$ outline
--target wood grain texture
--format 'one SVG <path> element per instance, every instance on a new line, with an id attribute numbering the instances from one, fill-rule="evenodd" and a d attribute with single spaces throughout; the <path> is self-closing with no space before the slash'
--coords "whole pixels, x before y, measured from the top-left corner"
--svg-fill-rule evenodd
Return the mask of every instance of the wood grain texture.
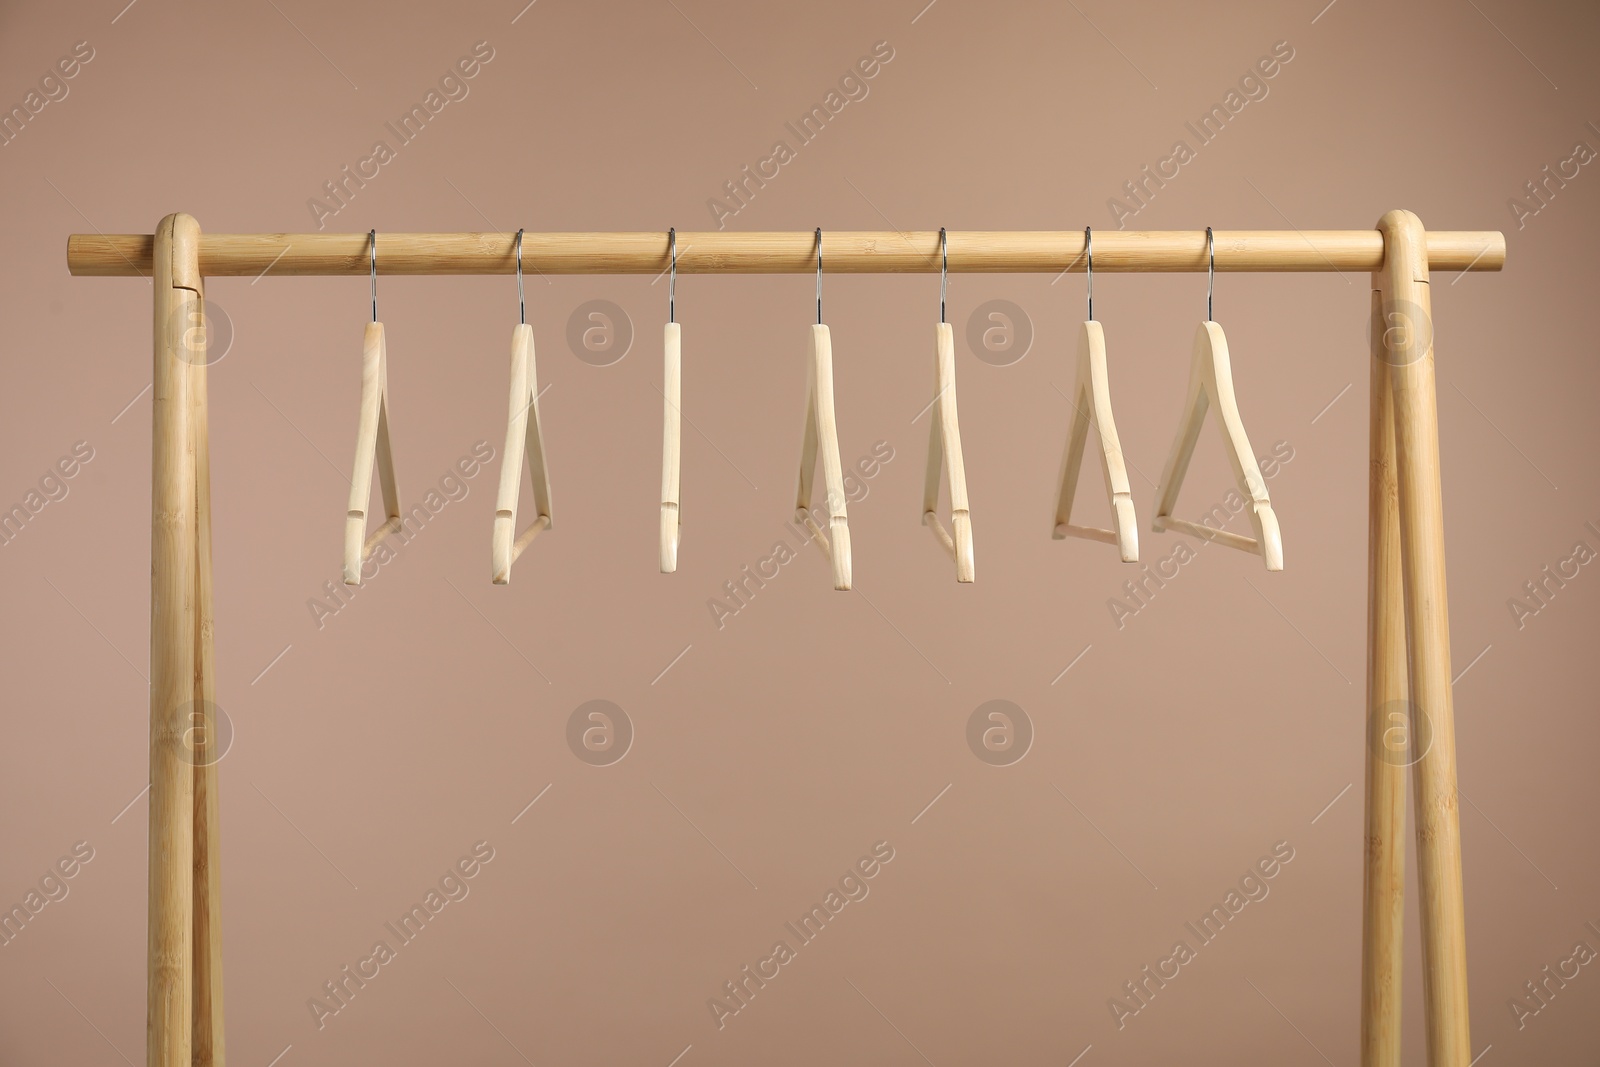
<path id="1" fill-rule="evenodd" d="M 1384 274 L 1382 357 L 1389 363 L 1394 411 L 1399 525 L 1405 598 L 1410 696 L 1415 714 L 1426 718 L 1432 742 L 1413 767 L 1427 1045 L 1431 1067 L 1467 1067 L 1471 1060 L 1464 911 L 1444 549 L 1443 516 L 1430 287 L 1424 228 L 1411 212 L 1391 211 L 1378 222 L 1389 243 Z"/>
<path id="2" fill-rule="evenodd" d="M 201 276 L 198 266 L 199 223 L 186 214 L 164 217 L 156 233 L 153 287 L 153 390 L 151 571 L 150 760 L 147 960 L 147 1064 L 151 1067 L 191 1067 L 193 1003 L 195 772 L 191 715 L 196 695 L 196 652 L 200 630 L 195 591 L 198 573 L 192 382 L 185 335 L 201 313 Z"/>
<path id="3" fill-rule="evenodd" d="M 937 323 L 934 365 L 935 396 L 930 409 L 930 436 L 924 486 L 922 521 L 932 529 L 935 537 L 951 556 L 955 564 L 957 583 L 972 583 L 976 574 L 970 512 L 958 417 L 953 331 L 948 323 Z M 948 480 L 950 487 L 952 533 L 947 533 L 938 519 L 937 508 L 942 480 Z"/>
<path id="4" fill-rule="evenodd" d="M 371 269 L 369 235 L 363 234 L 206 234 L 200 239 L 201 272 L 207 276 L 366 276 Z M 1383 267 L 1384 239 L 1376 230 L 1215 231 L 1215 269 L 1219 272 L 1370 272 Z M 544 274 L 659 274 L 669 269 L 670 251 L 666 232 L 524 233 L 524 270 Z M 378 273 L 388 275 L 448 275 L 515 274 L 516 233 L 385 233 L 377 262 Z M 1084 232 L 1076 231 L 957 231 L 948 233 L 948 268 L 951 273 L 1054 273 L 1083 270 Z M 678 273 L 813 273 L 817 254 L 816 234 L 808 231 L 679 233 Z M 823 249 L 830 273 L 936 273 L 941 269 L 939 231 L 825 231 Z M 1205 272 L 1208 264 L 1206 231 L 1105 231 L 1095 235 L 1096 272 Z M 130 276 L 150 273 L 152 238 L 148 235 L 72 234 L 68 241 L 68 271 L 79 276 Z M 1499 271 L 1505 260 L 1505 237 L 1495 230 L 1427 233 L 1428 262 L 1433 270 Z"/>
<path id="5" fill-rule="evenodd" d="M 1080 327 L 1076 364 L 1077 372 L 1071 399 L 1073 409 L 1060 470 L 1052 539 L 1075 537 L 1117 545 L 1122 562 L 1138 561 L 1138 538 L 1136 514 L 1110 397 L 1109 375 L 1103 329 L 1099 321 L 1087 320 Z M 1091 423 L 1096 429 L 1098 448 L 1112 520 L 1111 530 L 1071 523 L 1071 517 Z"/>

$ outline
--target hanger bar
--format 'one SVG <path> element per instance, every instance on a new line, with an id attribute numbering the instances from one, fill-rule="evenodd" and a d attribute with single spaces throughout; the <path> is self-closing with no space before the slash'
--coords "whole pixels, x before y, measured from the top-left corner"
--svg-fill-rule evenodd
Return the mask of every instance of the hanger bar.
<path id="1" fill-rule="evenodd" d="M 367 275 L 371 269 L 369 235 L 361 234 L 200 234 L 199 267 L 204 276 L 316 276 Z M 1384 268 L 1384 239 L 1378 230 L 1215 230 L 1215 270 L 1225 272 L 1372 272 Z M 657 274 L 671 266 L 667 232 L 524 233 L 524 269 L 545 274 Z M 678 273 L 799 274 L 815 271 L 817 246 L 814 230 L 794 232 L 678 232 Z M 389 275 L 483 275 L 516 273 L 515 233 L 385 233 L 377 257 L 377 273 Z M 1083 271 L 1084 231 L 973 231 L 948 233 L 948 270 L 967 273 L 1052 273 Z M 941 264 L 939 231 L 826 231 L 824 241 L 829 273 L 938 273 Z M 1206 231 L 1101 231 L 1094 235 L 1097 272 L 1152 273 L 1206 271 L 1208 260 Z M 69 272 L 78 276 L 148 276 L 151 271 L 154 237 L 150 234 L 71 234 L 67 254 Z M 1433 271 L 1499 271 L 1506 257 L 1505 235 L 1496 231 L 1427 231 L 1428 268 Z"/>

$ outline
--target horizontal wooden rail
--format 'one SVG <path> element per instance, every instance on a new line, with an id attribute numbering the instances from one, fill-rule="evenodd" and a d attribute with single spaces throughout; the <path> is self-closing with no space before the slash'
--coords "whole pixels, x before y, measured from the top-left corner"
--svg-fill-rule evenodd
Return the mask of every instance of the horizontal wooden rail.
<path id="1" fill-rule="evenodd" d="M 368 234 L 202 234 L 199 240 L 200 269 L 205 276 L 310 276 L 365 275 L 371 270 Z M 1252 231 L 1215 231 L 1215 268 L 1221 272 L 1373 272 L 1384 267 L 1384 240 L 1378 230 Z M 656 274 L 670 266 L 666 232 L 524 233 L 523 268 L 529 274 Z M 383 275 L 482 275 L 515 273 L 515 233 L 381 233 L 377 240 L 377 269 Z M 802 274 L 816 270 L 815 234 L 802 232 L 706 232 L 677 234 L 679 273 Z M 948 233 L 949 271 L 964 273 L 1051 273 L 1084 271 L 1085 233 L 1070 231 L 964 231 Z M 935 273 L 941 268 L 938 231 L 823 231 L 824 273 Z M 1094 269 L 1099 272 L 1200 272 L 1208 268 L 1205 231 L 1105 231 L 1093 233 Z M 68 240 L 69 272 L 81 276 L 131 276 L 151 274 L 152 235 L 72 234 Z M 1430 271 L 1497 271 L 1504 265 L 1505 237 L 1497 231 L 1428 231 L 1426 238 Z"/>

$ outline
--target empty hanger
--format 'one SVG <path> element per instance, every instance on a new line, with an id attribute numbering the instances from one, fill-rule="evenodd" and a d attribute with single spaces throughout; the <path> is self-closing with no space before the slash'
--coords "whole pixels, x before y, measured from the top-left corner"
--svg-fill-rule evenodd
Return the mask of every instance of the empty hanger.
<path id="1" fill-rule="evenodd" d="M 1211 317 L 1214 282 L 1214 235 L 1208 226 L 1208 315 L 1195 334 L 1190 378 L 1183 419 L 1161 478 L 1153 527 L 1156 532 L 1171 529 L 1262 556 L 1269 572 L 1283 569 L 1281 534 L 1261 473 L 1243 426 L 1234 393 L 1228 345 L 1222 329 Z M 1216 408 L 1225 448 L 1238 486 L 1248 502 L 1250 521 L 1256 536 L 1251 538 L 1171 516 L 1209 405 Z"/>
<path id="2" fill-rule="evenodd" d="M 659 545 L 660 573 L 673 573 L 676 569 L 681 527 L 680 493 L 681 391 L 681 339 L 679 326 L 675 320 L 675 289 L 677 253 L 675 228 L 669 228 L 670 267 L 669 290 L 669 321 L 664 330 L 664 373 L 663 458 Z"/>
<path id="3" fill-rule="evenodd" d="M 1094 319 L 1092 292 L 1092 228 L 1085 227 L 1085 239 L 1088 315 L 1079 332 L 1076 366 L 1076 380 L 1071 397 L 1073 411 L 1062 462 L 1052 537 L 1059 540 L 1071 536 L 1117 545 L 1122 562 L 1138 562 L 1137 522 L 1127 473 L 1111 405 L 1104 334 L 1100 323 Z M 1070 520 L 1091 420 L 1097 429 L 1101 462 L 1115 530 L 1071 524 Z"/>
<path id="4" fill-rule="evenodd" d="M 391 448 L 388 417 L 386 348 L 383 324 L 378 321 L 376 303 L 376 232 L 370 231 L 372 321 L 366 326 L 363 343 L 360 413 L 344 540 L 343 580 L 346 585 L 361 585 L 361 569 L 377 546 L 402 525 Z M 369 536 L 366 529 L 373 468 L 376 461 L 386 519 L 384 523 Z"/>
<path id="5" fill-rule="evenodd" d="M 946 229 L 940 228 L 941 262 L 940 319 L 936 327 L 935 376 L 935 396 L 931 406 L 931 419 L 922 520 L 956 563 L 956 581 L 969 583 L 974 580 L 974 556 L 971 524 L 957 414 L 953 333 L 946 319 L 946 301 L 948 262 Z M 941 481 L 947 474 L 950 485 L 951 515 L 953 535 L 942 526 L 936 513 Z"/>
<path id="6" fill-rule="evenodd" d="M 830 331 L 822 321 L 822 229 L 816 228 L 817 259 L 816 297 L 817 321 L 811 328 L 810 355 L 807 370 L 805 422 L 796 501 L 796 520 L 803 523 L 831 562 L 836 590 L 850 590 L 852 581 L 851 550 L 835 414 Z M 811 498 L 819 447 L 824 474 L 830 533 L 825 534 L 811 516 Z"/>
<path id="7" fill-rule="evenodd" d="M 511 374 L 506 442 L 501 464 L 492 545 L 492 579 L 495 584 L 508 584 L 512 564 L 539 532 L 552 526 L 550 487 L 538 410 L 538 387 L 532 330 L 527 324 L 522 265 L 522 232 L 519 228 L 516 243 L 517 275 L 519 298 L 519 324 L 514 328 L 511 361 Z M 536 518 L 520 535 L 515 533 L 524 456 L 530 468 Z"/>

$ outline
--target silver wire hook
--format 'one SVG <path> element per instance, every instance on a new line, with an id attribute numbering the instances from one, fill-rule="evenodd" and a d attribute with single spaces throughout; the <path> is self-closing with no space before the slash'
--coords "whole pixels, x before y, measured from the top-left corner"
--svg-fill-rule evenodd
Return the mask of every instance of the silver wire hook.
<path id="1" fill-rule="evenodd" d="M 519 321 L 522 324 L 526 325 L 524 284 L 522 255 L 523 229 L 519 228 L 516 240 L 516 251 L 517 277 L 519 300 Z"/>
<path id="2" fill-rule="evenodd" d="M 1085 253 L 1087 264 L 1086 272 L 1087 280 L 1087 297 L 1088 317 L 1090 321 L 1094 321 L 1093 304 L 1093 290 L 1092 227 L 1085 226 Z"/>
<path id="3" fill-rule="evenodd" d="M 677 254 L 676 243 L 675 226 L 669 229 L 669 241 L 671 260 L 669 282 L 669 323 L 675 322 L 675 290 Z"/>
<path id="4" fill-rule="evenodd" d="M 815 229 L 817 269 L 816 290 L 817 324 L 821 325 L 823 321 L 822 316 L 822 230 L 820 226 Z"/>
<path id="5" fill-rule="evenodd" d="M 940 299 L 940 323 L 944 324 L 946 320 L 946 303 L 948 268 L 947 233 L 945 228 L 941 227 L 940 233 L 941 251 L 941 276 Z"/>
<path id="6" fill-rule="evenodd" d="M 376 281 L 377 277 L 376 262 L 376 232 L 374 228 L 369 233 L 371 264 L 371 292 L 372 320 L 375 324 L 378 320 L 376 300 Z"/>
<path id="7" fill-rule="evenodd" d="M 1214 259 L 1214 236 L 1212 227 L 1208 226 L 1206 230 L 1208 245 L 1208 268 L 1207 321 L 1213 321 L 1213 301 L 1215 264 Z"/>

